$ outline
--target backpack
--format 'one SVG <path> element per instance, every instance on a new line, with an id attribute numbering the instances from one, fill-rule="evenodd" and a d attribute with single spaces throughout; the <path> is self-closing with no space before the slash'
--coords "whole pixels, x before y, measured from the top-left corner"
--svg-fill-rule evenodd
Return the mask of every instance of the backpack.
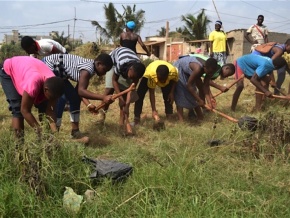
<path id="1" fill-rule="evenodd" d="M 276 42 L 270 42 L 266 43 L 259 45 L 255 47 L 255 50 L 263 54 L 266 54 L 270 52 L 273 47 L 273 46 L 277 44 Z"/>

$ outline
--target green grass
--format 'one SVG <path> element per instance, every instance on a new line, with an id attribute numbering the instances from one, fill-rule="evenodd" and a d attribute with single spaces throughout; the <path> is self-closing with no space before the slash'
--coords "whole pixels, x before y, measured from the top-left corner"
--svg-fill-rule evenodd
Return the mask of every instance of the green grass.
<path id="1" fill-rule="evenodd" d="M 272 217 L 289 217 L 290 183 L 289 175 L 288 142 L 282 143 L 276 135 L 274 130 L 252 133 L 240 130 L 236 124 L 222 118 L 213 113 L 207 112 L 203 124 L 192 122 L 179 123 L 175 121 L 165 121 L 166 131 L 157 132 L 152 129 L 151 111 L 148 96 L 146 96 L 143 112 L 148 115 L 136 129 L 136 135 L 132 137 L 124 137 L 118 128 L 118 112 L 117 102 L 112 105 L 107 115 L 105 126 L 97 126 L 95 117 L 87 112 L 83 105 L 81 115 L 81 130 L 87 132 L 91 139 L 91 143 L 87 146 L 71 142 L 69 138 L 70 131 L 69 116 L 66 111 L 63 118 L 63 125 L 57 139 L 60 147 L 52 149 L 48 157 L 44 151 L 47 146 L 52 146 L 46 141 L 39 143 L 35 140 L 35 136 L 30 127 L 26 126 L 26 143 L 16 151 L 10 126 L 11 121 L 4 95 L 0 89 L 2 103 L 0 107 L 1 120 L 0 141 L 0 217 Z M 93 158 L 112 159 L 131 164 L 134 168 L 133 173 L 126 182 L 119 184 L 113 184 L 108 180 L 98 183 L 88 179 L 93 170 L 88 164 L 81 162 L 84 155 Z M 218 97 L 218 109 L 238 119 L 246 114 L 260 118 L 270 111 L 282 116 L 287 127 L 289 118 L 288 111 L 283 107 L 281 102 L 273 101 L 268 101 L 266 112 L 251 114 L 250 111 L 254 104 L 254 87 L 248 84 L 240 99 L 236 113 L 231 112 L 229 108 L 234 86 L 229 92 Z M 72 187 L 77 194 L 82 195 L 88 189 L 97 191 L 95 201 L 83 203 L 78 214 L 73 214 L 63 209 L 62 200 L 65 186 Z M 35 190 L 31 189 L 27 180 L 34 169 L 39 169 L 37 184 L 42 188 L 41 194 L 37 195 Z M 212 139 L 221 139 L 225 142 L 217 147 L 210 147 L 207 142 Z M 164 120 L 164 111 L 161 99 L 161 94 L 157 91 L 157 97 L 161 103 L 157 103 L 160 114 Z M 18 152 L 24 157 L 24 161 L 20 162 L 15 159 Z M 97 86 L 98 91 L 102 92 L 103 84 Z M 229 79 L 218 83 L 231 83 Z M 276 140 L 275 146 L 269 142 Z M 131 105 L 131 118 L 134 109 Z M 35 168 L 39 162 L 41 166 Z M 92 91 L 97 89 L 91 86 Z"/>

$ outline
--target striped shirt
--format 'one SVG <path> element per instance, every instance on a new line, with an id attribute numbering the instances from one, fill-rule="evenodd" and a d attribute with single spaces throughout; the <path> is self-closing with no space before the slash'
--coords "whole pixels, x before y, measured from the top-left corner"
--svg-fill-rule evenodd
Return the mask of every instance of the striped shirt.
<path id="1" fill-rule="evenodd" d="M 136 54 L 130 49 L 125 47 L 121 47 L 117 48 L 110 53 L 110 55 L 113 61 L 114 69 L 115 74 L 119 76 L 122 75 L 122 77 L 126 78 L 128 77 L 127 75 L 128 67 L 134 62 L 140 62 L 140 60 Z"/>
<path id="2" fill-rule="evenodd" d="M 76 55 L 68 54 L 52 54 L 54 55 L 47 56 L 43 58 L 44 61 L 49 68 L 53 71 L 55 71 L 55 67 L 57 66 L 61 67 L 64 71 L 65 76 L 69 79 L 74 80 L 72 81 L 78 82 L 80 77 L 80 71 L 82 70 L 86 70 L 92 77 L 95 73 L 96 74 L 94 66 L 94 60 L 92 59 L 87 59 Z M 62 55 L 63 57 L 61 66 L 59 66 L 61 61 L 60 56 Z"/>

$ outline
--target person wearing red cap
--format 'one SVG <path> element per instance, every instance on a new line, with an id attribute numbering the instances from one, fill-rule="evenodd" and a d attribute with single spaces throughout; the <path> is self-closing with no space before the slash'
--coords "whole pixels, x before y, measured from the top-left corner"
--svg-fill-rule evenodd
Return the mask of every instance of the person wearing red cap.
<path id="1" fill-rule="evenodd" d="M 120 44 L 122 47 L 126 47 L 131 49 L 132 50 L 137 54 L 136 50 L 136 46 L 137 42 L 138 42 L 147 54 L 147 56 L 150 56 L 151 54 L 144 43 L 139 35 L 133 32 L 133 31 L 136 27 L 136 25 L 134 21 L 128 21 L 126 24 L 126 31 L 120 34 Z"/>
<path id="2" fill-rule="evenodd" d="M 222 65 L 226 64 L 227 54 L 227 47 L 226 42 L 227 38 L 226 35 L 222 29 L 221 31 L 222 23 L 222 22 L 218 20 L 218 21 L 215 22 L 215 30 L 211 32 L 209 36 L 210 46 L 210 51 L 209 55 L 214 58 Z"/>

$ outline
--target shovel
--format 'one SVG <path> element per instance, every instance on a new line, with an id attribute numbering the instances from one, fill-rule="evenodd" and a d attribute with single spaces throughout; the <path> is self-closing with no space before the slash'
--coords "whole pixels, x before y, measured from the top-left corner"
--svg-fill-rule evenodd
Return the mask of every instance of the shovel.
<path id="1" fill-rule="evenodd" d="M 289 102 L 290 98 L 290 97 L 286 96 L 272 95 L 271 97 L 284 100 L 288 100 Z M 265 95 L 264 94 L 263 92 L 255 91 L 256 95 L 257 94 Z"/>
<path id="2" fill-rule="evenodd" d="M 135 88 L 136 88 L 134 83 L 132 83 L 130 87 L 127 89 L 117 94 L 112 95 L 112 100 L 115 100 L 120 97 L 124 95 L 125 94 L 126 94 L 131 91 L 135 90 Z M 103 102 L 95 108 L 95 110 L 96 112 L 102 108 L 107 104 Z"/>
<path id="3" fill-rule="evenodd" d="M 238 120 L 230 116 L 219 111 L 215 109 L 212 109 L 207 105 L 204 106 L 209 110 L 212 111 L 217 114 L 218 114 L 223 117 L 232 122 L 237 123 L 238 123 L 238 126 L 243 130 L 245 130 L 256 131 L 258 127 L 258 120 L 256 118 L 248 116 L 244 116 L 242 117 Z"/>

